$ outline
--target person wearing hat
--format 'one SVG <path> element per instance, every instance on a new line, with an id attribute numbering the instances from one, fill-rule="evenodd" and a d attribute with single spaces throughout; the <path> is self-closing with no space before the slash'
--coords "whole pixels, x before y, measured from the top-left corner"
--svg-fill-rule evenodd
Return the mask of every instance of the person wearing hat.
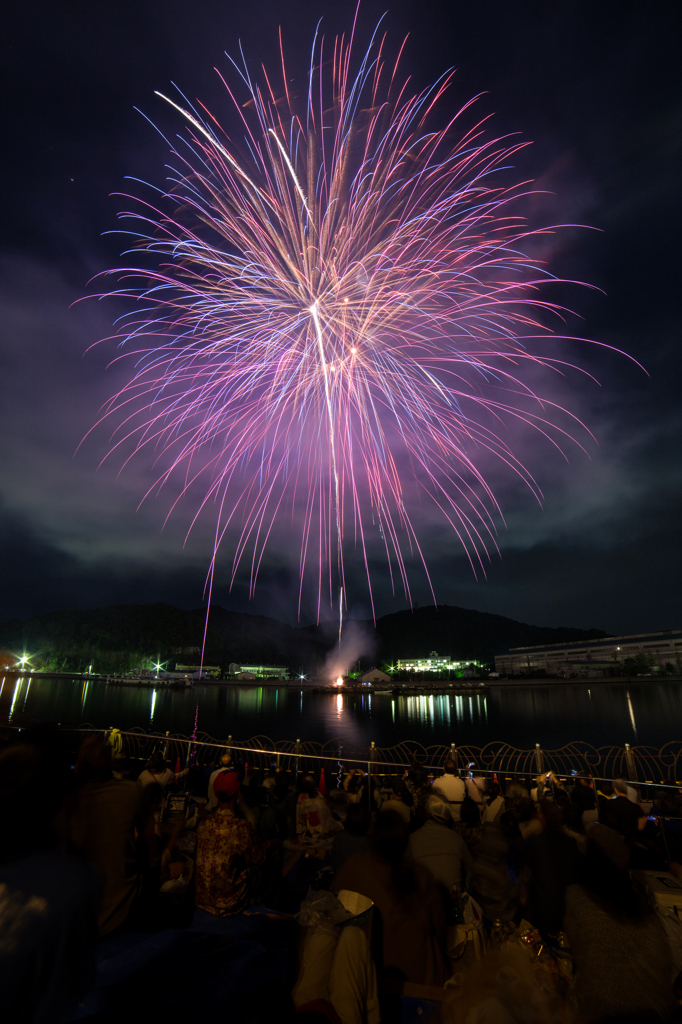
<path id="1" fill-rule="evenodd" d="M 258 844 L 253 826 L 235 814 L 240 785 L 239 777 L 235 771 L 223 771 L 217 775 L 213 787 L 218 803 L 216 811 L 202 820 L 198 829 L 195 874 L 195 904 L 201 909 L 216 916 L 225 916 L 239 913 L 255 901 L 255 893 L 260 873 L 258 869 L 265 861 L 268 844 Z"/>
<path id="2" fill-rule="evenodd" d="M 411 859 L 421 864 L 429 870 L 437 882 L 443 884 L 448 892 L 452 891 L 453 884 L 459 886 L 462 881 L 462 865 L 470 872 L 474 864 L 471 855 L 463 839 L 452 827 L 452 816 L 449 804 L 438 795 L 432 794 L 428 799 L 426 807 L 428 818 L 427 822 L 410 836 L 408 847 L 408 853 Z"/>

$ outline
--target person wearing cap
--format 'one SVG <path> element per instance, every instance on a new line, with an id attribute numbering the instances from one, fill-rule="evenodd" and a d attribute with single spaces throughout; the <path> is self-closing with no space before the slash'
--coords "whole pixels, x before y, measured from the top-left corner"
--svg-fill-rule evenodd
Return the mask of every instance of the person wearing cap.
<path id="1" fill-rule="evenodd" d="M 198 829 L 195 875 L 195 904 L 201 909 L 216 916 L 225 916 L 239 913 L 255 901 L 255 892 L 259 874 L 258 868 L 265 863 L 267 844 L 258 845 L 253 827 L 235 813 L 240 785 L 239 777 L 235 771 L 223 771 L 218 774 L 214 782 L 214 793 L 218 802 L 216 811 L 202 820 Z"/>
<path id="2" fill-rule="evenodd" d="M 452 816 L 449 804 L 437 794 L 432 794 L 428 799 L 426 807 L 428 818 L 427 822 L 410 836 L 408 847 L 408 854 L 411 859 L 421 864 L 429 870 L 437 882 L 443 884 L 449 893 L 454 885 L 460 886 L 462 879 L 462 865 L 470 872 L 474 863 L 463 839 L 452 827 Z"/>

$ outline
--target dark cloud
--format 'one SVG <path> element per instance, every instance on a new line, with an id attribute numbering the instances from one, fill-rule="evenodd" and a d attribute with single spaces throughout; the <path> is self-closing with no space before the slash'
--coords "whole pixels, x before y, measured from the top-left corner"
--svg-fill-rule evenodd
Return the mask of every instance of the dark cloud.
<path id="1" fill-rule="evenodd" d="M 617 632 L 679 625 L 680 546 L 676 521 L 682 489 L 678 286 L 680 92 L 679 5 L 642 2 L 556 5 L 401 0 L 386 19 L 393 41 L 410 31 L 405 67 L 419 86 L 457 65 L 453 102 L 487 89 L 479 113 L 497 112 L 492 124 L 499 134 L 517 131 L 535 143 L 518 155 L 516 176 L 536 178 L 543 193 L 529 198 L 526 211 L 532 222 L 590 223 L 602 233 L 574 229 L 546 238 L 542 252 L 558 275 L 592 282 L 606 293 L 557 286 L 553 296 L 578 310 L 567 329 L 633 355 L 650 375 L 612 352 L 568 342 L 556 343 L 555 352 L 584 366 L 600 384 L 575 373 L 538 383 L 539 390 L 574 412 L 596 437 L 577 432 L 586 450 L 567 444 L 568 461 L 518 424 L 509 423 L 508 439 L 519 446 L 545 497 L 542 510 L 520 482 L 478 453 L 501 501 L 507 526 L 498 520 L 501 559 L 495 552 L 477 583 L 456 541 L 435 509 L 411 492 L 436 599 L 544 625 L 597 626 Z M 158 134 L 132 108 L 138 106 L 171 136 L 179 126 L 152 94 L 173 80 L 223 113 L 228 109 L 212 67 L 227 65 L 221 51 L 237 52 L 240 38 L 252 69 L 275 58 L 279 22 L 292 65 L 303 69 L 314 27 L 321 14 L 328 35 L 347 26 L 353 4 L 322 0 L 264 0 L 256 5 L 118 0 L 57 4 L 40 1 L 12 10 L 3 45 L 6 156 L 0 169 L 6 201 L 0 250 L 0 335 L 2 444 L 0 448 L 0 563 L 3 568 L 0 617 L 115 602 L 167 600 L 187 608 L 201 603 L 211 539 L 210 514 L 201 520 L 185 545 L 193 494 L 161 530 L 173 496 L 169 489 L 137 507 L 153 476 L 152 458 L 142 457 L 119 474 L 120 457 L 98 466 L 109 445 L 110 429 L 101 426 L 78 448 L 106 399 L 125 379 L 125 366 L 105 367 L 115 351 L 111 344 L 84 351 L 110 332 L 117 310 L 111 303 L 71 305 L 86 292 L 91 275 L 117 264 L 120 240 L 101 233 L 113 229 L 126 174 L 159 182 L 168 150 Z M 260 573 L 255 601 L 249 605 L 247 564 L 230 590 L 229 543 L 219 563 L 214 599 L 235 610 L 252 609 L 293 623 L 298 613 L 297 536 L 283 524 L 276 529 Z M 406 606 L 403 590 L 393 592 L 376 536 L 369 552 L 377 615 Z M 372 608 L 362 563 L 350 550 L 347 571 L 352 615 L 368 619 Z M 409 564 L 412 599 L 425 605 L 433 598 L 417 557 Z M 384 5 L 368 0 L 361 9 L 360 35 L 366 38 Z M 300 615 L 307 621 L 318 615 L 313 587 L 305 596 Z"/>

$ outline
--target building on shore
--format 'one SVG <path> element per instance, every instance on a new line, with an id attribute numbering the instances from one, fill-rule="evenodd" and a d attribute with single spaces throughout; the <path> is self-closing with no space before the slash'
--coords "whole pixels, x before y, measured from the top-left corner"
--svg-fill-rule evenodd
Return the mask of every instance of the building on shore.
<path id="1" fill-rule="evenodd" d="M 218 678 L 222 675 L 220 666 L 198 665 L 188 665 L 176 664 L 175 669 L 176 674 L 192 675 L 197 678 Z"/>
<path id="2" fill-rule="evenodd" d="M 418 675 L 426 674 L 443 673 L 464 675 L 473 674 L 475 670 L 484 669 L 485 665 L 477 660 L 455 661 L 448 657 L 441 657 L 437 652 L 432 651 L 428 658 L 416 658 L 398 659 L 395 664 L 395 671 L 402 673 L 408 673 Z"/>
<path id="3" fill-rule="evenodd" d="M 513 648 L 506 654 L 495 656 L 495 666 L 497 674 L 509 676 L 534 674 L 542 672 L 552 676 L 594 678 L 627 674 L 644 676 L 669 672 L 680 673 L 682 669 L 682 629 L 605 638 L 596 640 Z"/>
<path id="4" fill-rule="evenodd" d="M 288 668 L 284 666 L 244 664 L 232 663 L 229 666 L 229 675 L 237 677 L 238 679 L 253 680 L 273 679 L 277 681 L 282 680 L 288 680 L 289 675 Z"/>
<path id="5" fill-rule="evenodd" d="M 378 682 L 388 683 L 392 680 L 389 675 L 376 667 L 375 667 L 365 672 L 359 677 L 359 681 L 363 684 L 374 684 Z"/>

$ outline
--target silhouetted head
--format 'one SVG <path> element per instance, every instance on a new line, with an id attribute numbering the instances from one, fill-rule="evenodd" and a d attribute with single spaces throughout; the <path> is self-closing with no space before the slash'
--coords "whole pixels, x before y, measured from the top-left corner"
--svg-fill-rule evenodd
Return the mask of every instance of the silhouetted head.
<path id="1" fill-rule="evenodd" d="M 78 785 L 89 783 L 103 783 L 112 779 L 112 768 L 113 754 L 111 745 L 105 741 L 101 734 L 93 734 L 85 739 L 81 745 L 77 758 L 75 768 L 75 777 Z"/>
<path id="2" fill-rule="evenodd" d="M 367 835 L 371 821 L 369 811 L 364 802 L 351 804 L 348 808 L 344 828 L 350 835 L 357 837 L 363 837 Z"/>

